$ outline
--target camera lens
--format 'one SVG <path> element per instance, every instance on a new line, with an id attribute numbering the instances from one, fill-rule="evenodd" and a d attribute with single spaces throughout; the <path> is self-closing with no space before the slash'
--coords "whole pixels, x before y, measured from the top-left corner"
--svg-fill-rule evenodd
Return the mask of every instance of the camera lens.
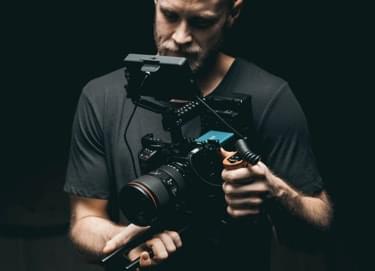
<path id="1" fill-rule="evenodd" d="M 156 170 L 142 176 L 126 185 L 120 192 L 119 204 L 121 209 L 129 221 L 140 226 L 152 225 L 165 215 L 169 209 L 174 207 L 174 204 L 179 196 L 184 190 L 185 186 L 183 164 L 179 163 L 173 163 L 162 166 Z"/>

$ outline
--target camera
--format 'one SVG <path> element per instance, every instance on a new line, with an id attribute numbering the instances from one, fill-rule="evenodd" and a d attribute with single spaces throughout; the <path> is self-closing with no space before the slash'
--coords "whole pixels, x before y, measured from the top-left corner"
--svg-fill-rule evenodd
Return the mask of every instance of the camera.
<path id="1" fill-rule="evenodd" d="M 233 133 L 228 133 L 216 131 L 210 131 L 197 139 L 174 143 L 163 142 L 149 134 L 145 135 L 142 139 L 143 148 L 139 155 L 140 164 L 143 171 L 152 168 L 152 170 L 127 184 L 120 193 L 120 205 L 127 218 L 135 224 L 144 226 L 167 221 L 173 216 L 175 222 L 177 215 L 193 218 L 198 218 L 200 214 L 207 215 L 204 209 L 209 206 L 221 206 L 215 204 L 221 198 L 221 183 L 222 159 L 220 153 L 221 144 L 233 137 Z M 224 139 L 220 142 L 214 139 L 205 139 L 215 137 Z M 211 213 L 214 209 L 209 208 Z"/>
<path id="2" fill-rule="evenodd" d="M 260 156 L 252 152 L 247 146 L 253 133 L 250 96 L 233 92 L 226 96 L 211 95 L 207 97 L 200 97 L 200 91 L 185 58 L 153 55 L 129 54 L 125 59 L 126 68 L 125 75 L 127 82 L 127 97 L 132 99 L 136 110 L 137 106 L 162 114 L 162 125 L 165 130 L 170 132 L 171 141 L 167 142 L 155 137 L 151 132 L 140 138 L 143 147 L 137 156 L 142 175 L 127 183 L 121 190 L 118 199 L 119 207 L 129 222 L 142 226 L 151 226 L 149 230 L 102 260 L 106 264 L 117 264 L 117 260 L 123 261 L 125 253 L 150 238 L 162 229 L 175 229 L 181 234 L 197 222 L 197 225 L 204 225 L 210 232 L 218 221 L 224 222 L 226 205 L 222 187 L 221 171 L 225 168 L 238 167 L 246 163 L 256 164 L 260 160 Z M 188 138 L 183 135 L 182 127 L 195 118 L 200 118 L 200 135 L 196 138 Z M 139 259 L 132 262 L 125 261 L 127 271 L 139 265 Z M 185 100 L 180 106 L 171 105 L 170 99 Z M 232 152 L 226 157 L 222 157 L 221 147 Z M 126 143 L 126 129 L 123 137 Z"/>
<path id="3" fill-rule="evenodd" d="M 181 137 L 171 142 L 165 142 L 148 133 L 141 138 L 142 148 L 138 156 L 141 171 L 143 175 L 128 183 L 120 192 L 119 201 L 120 207 L 128 220 L 135 224 L 143 226 L 159 223 L 170 226 L 189 223 L 196 221 L 210 221 L 220 220 L 225 213 L 225 203 L 222 188 L 221 173 L 223 169 L 223 158 L 219 149 L 234 150 L 234 144 L 238 138 L 233 132 L 224 130 L 223 125 L 209 117 L 209 112 L 200 104 L 193 101 L 177 109 L 168 112 L 163 119 L 164 128 L 174 130 L 170 127 L 180 126 L 198 115 L 201 116 L 201 126 L 203 134 L 195 139 Z M 251 109 L 250 96 L 237 94 L 230 97 L 215 96 L 205 99 L 207 103 L 224 121 L 236 125 L 241 132 L 249 133 Z"/>
<path id="4" fill-rule="evenodd" d="M 165 142 L 155 137 L 151 134 L 144 135 L 141 140 L 142 148 L 138 156 L 142 175 L 124 186 L 120 192 L 119 199 L 119 207 L 130 222 L 142 226 L 160 224 L 178 224 L 180 220 L 185 221 L 218 220 L 225 212 L 225 203 L 222 188 L 221 173 L 223 169 L 223 158 L 219 148 L 233 150 L 235 141 L 243 137 L 242 134 L 252 134 L 251 97 L 243 94 L 235 93 L 225 96 L 212 95 L 206 98 L 200 96 L 193 76 L 188 66 L 185 58 L 134 54 L 129 54 L 125 60 L 127 68 L 125 75 L 128 80 L 128 95 L 135 104 L 155 112 L 162 114 L 162 123 L 164 130 L 169 131 L 171 135 L 171 142 Z M 182 126 L 199 116 L 201 123 L 201 136 L 194 139 L 183 137 Z M 186 100 L 181 106 L 172 105 L 164 102 L 177 93 L 184 93 L 176 98 Z M 242 158 L 238 155 L 226 160 L 226 164 L 237 163 L 236 158 L 239 162 Z M 258 160 L 260 158 L 251 153 L 246 155 Z M 181 87 L 187 91 L 172 91 Z M 172 74 L 169 81 L 166 76 Z"/>

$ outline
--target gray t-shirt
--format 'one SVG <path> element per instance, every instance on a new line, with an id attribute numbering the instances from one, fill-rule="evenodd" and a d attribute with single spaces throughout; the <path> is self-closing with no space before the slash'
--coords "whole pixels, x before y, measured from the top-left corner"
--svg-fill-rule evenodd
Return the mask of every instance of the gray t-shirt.
<path id="1" fill-rule="evenodd" d="M 128 148 L 124 140 L 124 132 L 134 107 L 132 101 L 126 97 L 124 68 L 88 82 L 80 97 L 73 125 L 70 154 L 64 191 L 78 196 L 110 200 L 112 218 L 118 219 L 117 197 L 121 188 L 136 177 Z M 225 95 L 231 93 L 239 93 L 251 95 L 253 124 L 255 133 L 253 147 L 261 155 L 264 162 L 272 171 L 291 185 L 306 194 L 315 194 L 323 189 L 323 184 L 316 165 L 309 138 L 309 133 L 304 114 L 287 83 L 283 80 L 238 57 L 224 78 L 212 95 Z M 254 227 L 243 224 L 223 231 L 223 242 L 214 249 L 209 245 L 197 249 L 197 243 L 191 245 L 194 251 L 191 255 L 200 256 L 198 251 L 211 250 L 214 258 L 224 259 L 217 262 L 217 266 L 234 268 L 233 264 L 242 264 L 238 259 L 244 259 L 244 266 L 267 266 L 268 253 L 269 227 Z M 136 162 L 136 168 L 139 173 L 137 156 L 141 148 L 141 137 L 148 133 L 153 133 L 155 137 L 170 141 L 169 133 L 163 130 L 161 115 L 138 107 L 129 126 L 126 137 Z M 197 136 L 201 131 L 194 125 L 186 128 L 189 135 Z M 211 270 L 214 266 L 212 262 L 206 262 Z M 239 249 L 234 250 L 229 246 L 235 246 Z M 235 257 L 235 260 L 224 260 Z M 249 242 L 253 244 L 249 247 Z"/>

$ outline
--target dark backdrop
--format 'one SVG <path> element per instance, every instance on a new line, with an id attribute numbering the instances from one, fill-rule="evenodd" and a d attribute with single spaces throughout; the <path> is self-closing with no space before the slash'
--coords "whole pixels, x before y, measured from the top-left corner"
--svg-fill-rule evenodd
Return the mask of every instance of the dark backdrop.
<path id="1" fill-rule="evenodd" d="M 129 52 L 153 53 L 152 36 L 152 1 L 132 1 L 70 4 L 63 2 L 27 3 L 6 7 L 3 37 L 4 88 L 2 92 L 2 134 L 4 166 L 0 203 L 2 236 L 24 236 L 43 235 L 50 225 L 55 233 L 66 231 L 68 213 L 66 199 L 61 190 L 68 151 L 71 124 L 78 97 L 83 86 L 89 80 L 123 66 L 122 60 Z M 363 245 L 368 241 L 366 193 L 368 182 L 365 154 L 369 153 L 368 128 L 369 107 L 365 95 L 368 89 L 361 83 L 365 73 L 362 64 L 356 60 L 363 60 L 362 19 L 358 14 L 357 7 L 324 1 L 301 1 L 251 0 L 247 5 L 234 31 L 225 45 L 226 51 L 245 57 L 271 72 L 288 80 L 307 116 L 319 165 L 335 205 L 336 213 L 333 238 L 329 261 L 332 266 L 347 270 L 357 270 L 367 258 Z M 44 217 L 46 206 L 54 206 L 55 219 Z M 62 198 L 62 205 L 55 202 Z"/>

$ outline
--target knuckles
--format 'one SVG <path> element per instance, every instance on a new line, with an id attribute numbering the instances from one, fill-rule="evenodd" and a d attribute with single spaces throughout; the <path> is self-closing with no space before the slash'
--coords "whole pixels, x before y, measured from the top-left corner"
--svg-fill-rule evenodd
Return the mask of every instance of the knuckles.
<path id="1" fill-rule="evenodd" d="M 159 261 L 166 260 L 168 257 L 168 253 L 163 251 L 163 252 L 156 253 L 154 256 L 154 260 Z"/>
<path id="2" fill-rule="evenodd" d="M 182 242 L 181 241 L 178 233 L 176 232 L 170 231 L 166 231 L 157 235 L 153 238 L 147 241 L 146 241 L 145 245 L 151 250 L 153 255 L 152 258 L 155 262 L 160 262 L 166 260 L 169 256 L 170 254 L 174 253 L 177 249 L 177 248 L 182 246 Z M 164 243 L 170 241 L 174 245 L 166 245 L 168 244 Z"/>
<path id="3" fill-rule="evenodd" d="M 177 232 L 169 232 L 169 234 L 172 238 L 173 239 L 180 239 L 180 238 Z"/>
<path id="4" fill-rule="evenodd" d="M 234 172 L 229 170 L 224 169 L 221 174 L 222 179 L 227 182 L 230 182 L 234 180 L 235 176 L 236 175 L 232 173 Z"/>
<path id="5" fill-rule="evenodd" d="M 260 213 L 260 210 L 258 209 L 252 209 L 240 210 L 234 209 L 229 206 L 228 205 L 227 210 L 228 214 L 235 218 L 243 217 L 249 215 L 256 215 Z"/>
<path id="6" fill-rule="evenodd" d="M 229 194 L 233 191 L 233 189 L 232 185 L 229 184 L 224 182 L 222 186 L 222 188 L 224 192 L 224 193 L 228 195 Z"/>
<path id="7" fill-rule="evenodd" d="M 243 206 L 256 207 L 263 204 L 264 200 L 260 197 L 252 196 L 254 197 L 245 197 L 241 199 L 231 197 L 230 195 L 225 195 L 225 199 L 226 203 L 230 206 L 242 205 Z"/>

